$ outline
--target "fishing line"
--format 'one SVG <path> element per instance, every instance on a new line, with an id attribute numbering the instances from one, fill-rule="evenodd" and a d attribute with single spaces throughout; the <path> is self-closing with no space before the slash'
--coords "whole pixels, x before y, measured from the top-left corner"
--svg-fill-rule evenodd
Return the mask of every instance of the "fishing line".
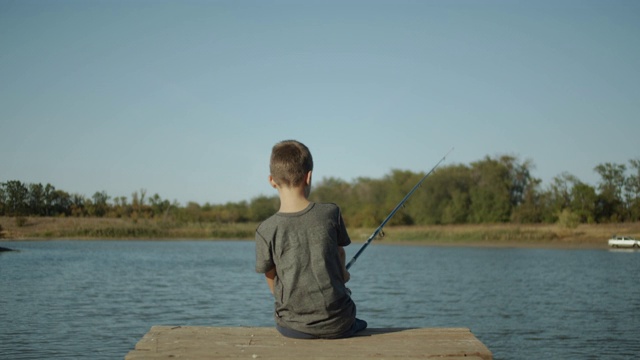
<path id="1" fill-rule="evenodd" d="M 380 237 L 384 236 L 382 229 L 387 223 L 404 204 L 415 191 L 416 189 L 420 187 L 423 182 L 428 176 L 434 172 L 436 168 L 440 165 L 453 150 L 453 148 L 448 151 L 436 165 L 413 187 L 390 213 L 372 234 L 346 266 L 346 269 L 348 269 L 355 263 L 357 259 L 362 253 L 376 237 L 376 236 L 380 235 Z"/>

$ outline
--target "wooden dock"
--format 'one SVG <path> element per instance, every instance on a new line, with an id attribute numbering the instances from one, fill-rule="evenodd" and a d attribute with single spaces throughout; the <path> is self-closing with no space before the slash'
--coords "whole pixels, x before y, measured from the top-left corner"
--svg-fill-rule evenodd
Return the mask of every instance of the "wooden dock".
<path id="1" fill-rule="evenodd" d="M 460 359 L 492 359 L 492 352 L 466 328 L 406 328 L 366 329 L 353 338 L 330 340 L 300 340 L 283 337 L 272 327 L 239 327 L 153 326 L 150 330 L 125 357 L 125 360 L 156 359 L 210 359 L 231 358 L 264 359 L 416 359 L 446 358 L 451 360 Z"/>

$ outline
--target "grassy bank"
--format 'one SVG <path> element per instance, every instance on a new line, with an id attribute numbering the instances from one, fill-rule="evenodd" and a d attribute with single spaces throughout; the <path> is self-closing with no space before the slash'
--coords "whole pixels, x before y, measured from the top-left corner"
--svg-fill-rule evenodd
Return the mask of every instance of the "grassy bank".
<path id="1" fill-rule="evenodd" d="M 246 239 L 253 238 L 257 224 L 253 223 L 231 224 L 203 223 L 184 223 L 166 222 L 146 219 L 140 220 L 108 218 L 76 218 L 38 217 L 16 218 L 0 217 L 0 225 L 3 230 L 2 236 L 6 239 L 28 240 L 33 239 Z"/>
<path id="2" fill-rule="evenodd" d="M 453 245 L 504 246 L 562 246 L 605 247 L 607 239 L 613 234 L 627 235 L 640 238 L 640 223 L 624 223 L 616 224 L 580 225 L 573 230 L 555 225 L 527 225 L 505 224 L 392 227 L 385 228 L 385 236 L 375 241 L 383 243 Z M 1 234 L 4 239 L 20 240 L 39 239 L 224 239 L 253 239 L 257 223 L 226 224 L 208 223 L 181 223 L 146 220 L 90 218 L 72 218 L 30 217 L 24 218 L 0 217 Z M 349 232 L 354 242 L 361 242 L 366 240 L 375 229 L 350 228 Z"/>
<path id="3" fill-rule="evenodd" d="M 614 234 L 626 235 L 640 238 L 640 223 L 623 223 L 617 224 L 580 225 L 574 229 L 570 229 L 553 224 L 531 224 L 527 225 L 517 224 L 452 225 L 434 226 L 399 227 L 385 228 L 385 235 L 380 241 L 388 243 L 445 245 L 451 246 L 462 245 L 490 246 L 556 247 L 587 247 L 592 248 L 607 247 L 607 240 Z M 356 235 L 363 235 L 361 228 L 351 232 L 352 236 Z"/>

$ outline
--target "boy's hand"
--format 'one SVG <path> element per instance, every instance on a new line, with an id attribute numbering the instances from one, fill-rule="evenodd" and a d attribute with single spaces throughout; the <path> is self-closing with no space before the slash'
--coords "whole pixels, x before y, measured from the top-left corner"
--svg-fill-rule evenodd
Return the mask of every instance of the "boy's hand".
<path id="1" fill-rule="evenodd" d="M 350 279 L 350 275 L 349 271 L 344 268 L 343 271 L 344 282 L 347 283 Z"/>

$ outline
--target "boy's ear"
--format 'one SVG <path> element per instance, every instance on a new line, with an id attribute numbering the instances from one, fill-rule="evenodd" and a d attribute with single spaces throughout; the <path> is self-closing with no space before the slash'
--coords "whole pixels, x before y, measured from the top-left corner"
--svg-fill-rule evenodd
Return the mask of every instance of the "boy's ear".
<path id="1" fill-rule="evenodd" d="M 309 171 L 307 174 L 305 181 L 305 182 L 307 186 L 311 185 L 312 173 L 312 171 Z"/>
<path id="2" fill-rule="evenodd" d="M 278 186 L 274 179 L 273 179 L 272 175 L 269 175 L 268 178 L 270 185 L 275 189 L 277 189 L 277 185 Z"/>

